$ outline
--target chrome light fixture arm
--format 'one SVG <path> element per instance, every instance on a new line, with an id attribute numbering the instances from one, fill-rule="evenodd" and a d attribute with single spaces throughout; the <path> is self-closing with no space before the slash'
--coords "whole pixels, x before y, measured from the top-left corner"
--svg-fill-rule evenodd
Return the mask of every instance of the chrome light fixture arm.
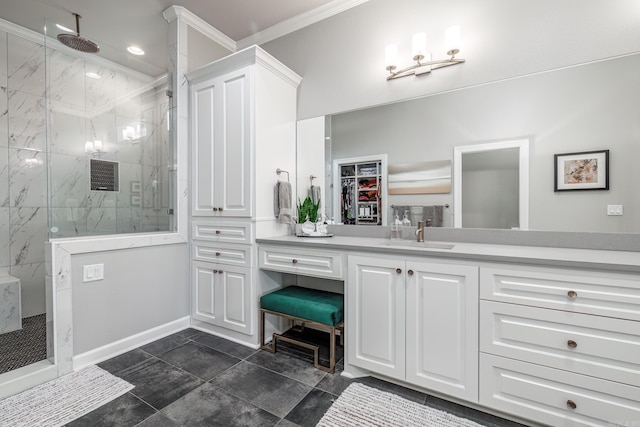
<path id="1" fill-rule="evenodd" d="M 450 59 L 436 60 L 425 62 L 421 62 L 421 60 L 416 60 L 416 64 L 410 66 L 397 71 L 395 71 L 396 66 L 388 66 L 387 69 L 390 73 L 386 80 L 391 80 L 412 75 L 418 75 L 430 73 L 432 70 L 460 64 L 465 62 L 465 59 L 457 59 L 452 55 Z"/>

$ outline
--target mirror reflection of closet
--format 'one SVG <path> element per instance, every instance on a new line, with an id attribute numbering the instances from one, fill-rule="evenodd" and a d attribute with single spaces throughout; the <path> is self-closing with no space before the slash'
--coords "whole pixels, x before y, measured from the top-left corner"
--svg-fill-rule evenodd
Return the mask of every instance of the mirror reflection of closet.
<path id="1" fill-rule="evenodd" d="M 388 209 L 387 182 L 387 154 L 382 154 L 339 159 L 333 161 L 332 170 L 334 171 L 332 187 L 339 190 L 335 191 L 333 203 L 334 208 L 333 217 L 337 223 L 348 225 L 386 225 L 388 222 L 386 213 Z"/>
<path id="2" fill-rule="evenodd" d="M 515 140 L 483 144 L 454 147 L 454 227 L 476 228 L 529 229 L 529 140 Z"/>

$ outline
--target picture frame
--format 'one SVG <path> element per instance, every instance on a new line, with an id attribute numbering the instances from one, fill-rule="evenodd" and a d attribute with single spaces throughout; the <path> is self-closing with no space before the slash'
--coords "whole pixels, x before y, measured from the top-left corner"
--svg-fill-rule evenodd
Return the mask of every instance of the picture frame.
<path id="1" fill-rule="evenodd" d="M 554 154 L 554 192 L 567 191 L 592 190 L 609 190 L 609 150 Z"/>

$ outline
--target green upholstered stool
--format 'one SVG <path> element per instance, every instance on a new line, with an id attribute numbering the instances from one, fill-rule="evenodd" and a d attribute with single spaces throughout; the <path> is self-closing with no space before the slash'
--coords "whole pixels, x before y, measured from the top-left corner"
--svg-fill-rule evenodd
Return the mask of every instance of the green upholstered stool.
<path id="1" fill-rule="evenodd" d="M 262 296 L 260 300 L 260 344 L 262 349 L 275 353 L 277 349 L 277 341 L 280 340 L 305 347 L 314 351 L 314 367 L 332 373 L 335 369 L 335 331 L 340 330 L 341 344 L 343 340 L 343 323 L 344 301 L 343 295 L 325 291 L 294 286 L 289 286 Z M 299 321 L 303 329 L 306 323 L 328 331 L 330 335 L 330 358 L 329 367 L 321 365 L 318 359 L 318 347 L 274 332 L 271 345 L 264 345 L 265 314 L 267 313 L 286 318 L 292 323 Z"/>

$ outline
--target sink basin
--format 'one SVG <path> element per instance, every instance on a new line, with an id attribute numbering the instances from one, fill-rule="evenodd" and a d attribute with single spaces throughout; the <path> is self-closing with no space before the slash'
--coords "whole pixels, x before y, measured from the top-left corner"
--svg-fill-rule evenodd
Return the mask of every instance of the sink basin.
<path id="1" fill-rule="evenodd" d="M 391 240 L 383 242 L 383 245 L 388 246 L 392 246 L 413 247 L 417 248 L 440 249 L 449 250 L 454 248 L 454 244 L 427 241 L 423 242 L 419 242 L 412 240 Z"/>

